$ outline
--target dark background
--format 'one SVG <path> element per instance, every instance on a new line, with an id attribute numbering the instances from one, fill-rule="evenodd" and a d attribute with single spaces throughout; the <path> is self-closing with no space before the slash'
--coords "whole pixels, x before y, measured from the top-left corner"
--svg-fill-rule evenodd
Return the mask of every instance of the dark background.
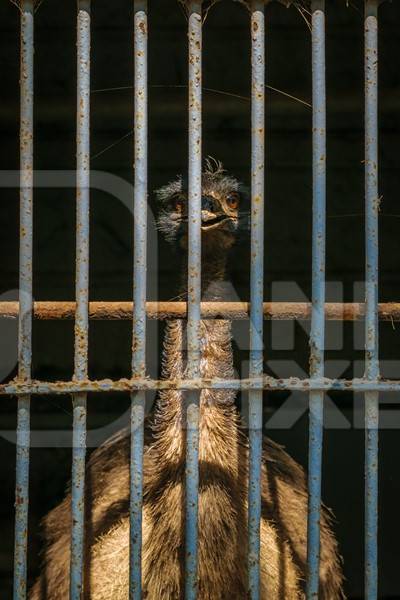
<path id="1" fill-rule="evenodd" d="M 328 183 L 327 280 L 342 284 L 344 301 L 362 300 L 362 287 L 353 284 L 364 280 L 363 130 L 363 2 L 327 1 Z M 271 90 L 267 92 L 267 117 L 265 251 L 265 299 L 298 300 L 310 295 L 311 235 L 311 110 L 305 105 Z M 204 118 L 204 155 L 216 156 L 237 176 L 249 182 L 250 131 L 248 14 L 242 5 L 224 0 L 210 11 L 204 27 Z M 74 169 L 75 161 L 76 48 L 76 3 L 44 0 L 36 13 L 35 74 L 35 169 Z M 149 66 L 150 100 L 149 178 L 151 191 L 187 168 L 186 59 L 186 19 L 180 6 L 172 0 L 152 0 L 150 8 Z M 348 423 L 347 429 L 327 428 L 324 449 L 323 498 L 334 509 L 347 580 L 346 591 L 350 598 L 363 598 L 363 431 L 360 426 L 362 399 L 346 395 L 332 395 L 327 414 L 328 423 Z M 400 102 L 400 11 L 397 3 L 384 3 L 380 10 L 380 192 L 382 196 L 380 219 L 380 301 L 399 301 L 398 248 L 399 217 L 398 192 Z M 70 472 L 71 398 L 35 397 L 32 404 L 33 447 L 31 460 L 29 577 L 33 577 L 38 567 L 40 518 L 61 498 Z M 34 296 L 36 300 L 70 300 L 74 299 L 75 205 L 74 189 L 36 189 L 34 200 Z M 125 193 L 126 206 L 108 194 L 93 189 L 91 209 L 91 300 L 130 300 L 132 291 L 132 236 L 131 193 Z M 382 422 L 387 428 L 380 435 L 380 598 L 400 598 L 398 535 L 400 531 L 399 500 L 400 489 L 398 417 L 395 394 L 382 400 Z M 299 12 L 274 3 L 267 10 L 267 83 L 307 102 L 311 102 L 310 32 Z M 132 0 L 93 3 L 92 36 L 92 90 L 133 85 Z M 127 89 L 92 93 L 92 168 L 114 174 L 132 183 L 133 90 Z M 1 123 L 0 169 L 18 169 L 19 73 L 19 14 L 15 6 L 5 0 L 0 5 Z M 15 448 L 11 436 L 16 424 L 16 399 L 1 399 L 0 598 L 11 598 Z M 73 369 L 73 322 L 34 323 L 34 377 L 46 379 L 70 379 Z M 129 375 L 131 330 L 129 322 L 90 323 L 90 376 L 118 378 Z M 18 189 L 1 189 L 0 283 L 3 300 L 12 298 L 18 286 Z M 266 369 L 279 376 L 303 374 L 308 364 L 308 336 L 299 323 L 295 325 L 294 349 L 285 344 L 287 325 L 266 325 Z M 351 377 L 362 373 L 363 350 L 352 325 L 335 324 L 328 328 L 328 348 L 336 338 L 336 347 L 327 351 L 327 375 Z M 127 397 L 89 397 L 89 429 L 104 440 L 128 407 Z M 161 239 L 149 273 L 151 298 L 169 299 L 174 296 L 175 259 Z M 399 324 L 384 323 L 380 325 L 382 374 L 400 379 L 398 360 Z M 307 416 L 302 416 L 290 430 L 268 430 L 304 466 L 307 461 Z M 14 376 L 15 324 L 0 320 L 0 374 L 3 380 Z M 239 298 L 248 299 L 248 252 L 243 246 L 232 256 L 233 280 Z M 149 372 L 157 375 L 158 341 L 163 327 L 153 323 L 149 333 Z M 246 325 L 236 324 L 238 370 L 243 375 L 247 358 Z M 265 396 L 265 414 L 267 421 L 289 396 L 283 393 Z M 45 431 L 55 431 L 59 447 L 46 448 Z M 280 282 L 294 282 L 290 292 L 279 287 Z M 306 398 L 296 394 L 289 399 L 302 405 Z M 328 300 L 342 300 L 333 292 L 328 287 Z M 351 426 L 357 416 L 358 427 Z"/>

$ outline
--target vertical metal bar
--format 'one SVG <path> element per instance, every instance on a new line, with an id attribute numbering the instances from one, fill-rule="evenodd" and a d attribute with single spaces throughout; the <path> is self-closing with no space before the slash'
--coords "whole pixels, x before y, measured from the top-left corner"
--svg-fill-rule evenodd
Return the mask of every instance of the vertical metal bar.
<path id="1" fill-rule="evenodd" d="M 90 0 L 78 0 L 77 31 L 77 181 L 76 200 L 77 204 L 76 239 L 76 295 L 75 342 L 75 364 L 74 377 L 77 381 L 87 379 L 88 365 L 88 321 L 89 255 L 89 208 L 90 186 Z M 70 600 L 79 600 L 83 593 L 84 526 L 84 497 L 86 441 L 86 394 L 76 394 L 73 398 L 73 452 L 72 475 L 72 516 L 70 582 Z"/>
<path id="2" fill-rule="evenodd" d="M 134 136 L 135 178 L 134 201 L 134 279 L 133 297 L 134 303 L 133 320 L 132 377 L 144 377 L 146 372 L 146 287 L 147 249 L 147 154 L 148 121 L 147 116 L 148 101 L 147 92 L 147 72 L 148 64 L 147 47 L 148 35 L 147 0 L 134 0 L 134 58 L 135 80 Z M 145 392 L 139 391 L 131 395 L 131 448 L 130 483 L 130 600 L 140 600 L 142 596 L 141 573 L 142 539 L 143 454 L 144 436 Z"/>
<path id="3" fill-rule="evenodd" d="M 325 300 L 325 257 L 326 235 L 326 97 L 325 74 L 325 0 L 312 0 L 312 59 L 313 115 L 313 218 L 312 251 L 312 316 L 310 340 L 310 377 L 319 379 L 324 376 Z M 309 444 L 308 477 L 309 500 L 308 505 L 308 532 L 307 555 L 308 574 L 307 583 L 307 600 L 318 598 L 319 578 L 321 488 L 322 468 L 323 422 L 323 410 L 324 396 L 323 392 L 311 392 L 309 400 Z"/>
<path id="4" fill-rule="evenodd" d="M 263 372 L 263 303 L 264 229 L 264 221 L 265 127 L 265 11 L 264 2 L 259 0 L 251 0 L 251 42 L 252 86 L 251 125 L 252 129 L 251 168 L 251 249 L 250 298 L 251 302 L 250 317 L 250 377 L 260 376 Z M 262 406 L 263 394 L 262 390 L 249 391 L 249 478 L 248 501 L 248 575 L 249 595 L 252 600 L 258 600 L 260 596 L 260 531 L 261 509 L 261 468 L 262 446 Z"/>
<path id="5" fill-rule="evenodd" d="M 367 0 L 365 6 L 365 160 L 366 264 L 366 296 L 365 345 L 366 350 L 365 361 L 365 378 L 373 380 L 379 378 L 378 331 L 378 215 L 379 208 L 378 185 L 378 12 L 379 0 Z M 365 539 L 365 596 L 367 600 L 376 600 L 378 596 L 378 574 L 377 570 L 378 558 L 377 536 L 378 524 L 378 437 L 379 415 L 379 397 L 377 392 L 367 392 L 365 396 Z"/>
<path id="6" fill-rule="evenodd" d="M 188 358 L 187 373 L 189 377 L 198 378 L 200 374 L 200 310 L 201 288 L 201 204 L 202 174 L 202 9 L 202 0 L 190 0 L 188 4 L 189 72 L 189 170 L 188 174 L 189 190 L 188 225 L 188 307 L 187 340 Z M 199 472 L 198 464 L 199 450 L 199 392 L 188 392 L 186 398 L 186 515 L 185 596 L 187 600 L 194 600 L 197 595 L 198 532 L 198 494 Z"/>
<path id="7" fill-rule="evenodd" d="M 21 0 L 21 64 L 20 87 L 21 91 L 20 118 L 20 259 L 19 292 L 20 311 L 19 316 L 18 349 L 19 364 L 18 375 L 20 380 L 30 381 L 31 375 L 32 329 L 32 258 L 33 224 L 32 216 L 33 208 L 33 110 L 34 88 L 33 76 L 34 34 L 34 11 L 33 0 Z M 28 512 L 29 500 L 29 456 L 30 434 L 30 395 L 18 398 L 17 419 L 16 491 L 15 549 L 14 554 L 14 600 L 24 600 L 26 596 Z"/>

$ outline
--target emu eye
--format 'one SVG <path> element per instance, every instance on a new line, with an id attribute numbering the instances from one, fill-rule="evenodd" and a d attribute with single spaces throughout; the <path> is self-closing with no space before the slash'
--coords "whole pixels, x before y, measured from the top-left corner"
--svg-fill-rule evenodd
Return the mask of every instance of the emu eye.
<path id="1" fill-rule="evenodd" d="M 230 209 L 234 209 L 238 208 L 240 199 L 240 196 L 238 192 L 232 192 L 227 196 L 226 201 L 227 205 Z"/>
<path id="2" fill-rule="evenodd" d="M 182 213 L 183 211 L 183 204 L 184 206 L 183 198 L 179 196 L 178 196 L 173 199 L 173 207 L 176 213 Z"/>

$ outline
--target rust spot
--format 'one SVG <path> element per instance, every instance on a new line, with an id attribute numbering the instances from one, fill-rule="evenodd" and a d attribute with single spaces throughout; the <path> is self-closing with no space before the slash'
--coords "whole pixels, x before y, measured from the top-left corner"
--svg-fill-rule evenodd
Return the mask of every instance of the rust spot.
<path id="1" fill-rule="evenodd" d="M 147 27 L 145 22 L 143 21 L 142 20 L 139 24 L 139 28 L 142 34 L 145 35 L 147 34 Z"/>

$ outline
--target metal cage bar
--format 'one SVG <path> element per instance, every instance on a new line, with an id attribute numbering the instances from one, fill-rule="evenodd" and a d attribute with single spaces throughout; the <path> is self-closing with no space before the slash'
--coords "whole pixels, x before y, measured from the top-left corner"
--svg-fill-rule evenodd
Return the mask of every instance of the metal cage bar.
<path id="1" fill-rule="evenodd" d="M 312 304 L 305 302 L 263 302 L 263 309 L 264 320 L 310 320 Z M 201 302 L 201 319 L 217 319 L 244 320 L 249 319 L 250 309 L 250 302 Z M 89 318 L 95 320 L 131 320 L 134 309 L 133 303 L 128 301 L 95 301 L 89 303 Z M 73 319 L 76 311 L 76 303 L 71 301 L 39 301 L 33 303 L 33 317 L 38 320 L 64 320 Z M 171 319 L 187 319 L 187 302 L 177 302 L 151 301 L 146 303 L 146 313 L 148 318 L 160 320 Z M 365 303 L 333 303 L 327 302 L 324 307 L 326 320 L 337 321 L 359 321 L 365 318 Z M 392 302 L 378 304 L 378 316 L 380 320 L 392 322 L 400 321 L 400 304 Z M 19 303 L 15 301 L 0 302 L 0 318 L 17 319 L 19 311 Z"/>
<path id="2" fill-rule="evenodd" d="M 90 0 L 79 0 L 77 19 L 77 163 L 76 214 L 76 299 L 74 380 L 80 381 L 88 377 L 88 320 L 89 280 L 89 212 L 90 190 L 90 43 L 91 5 Z M 70 600 L 78 600 L 82 597 L 83 589 L 84 539 L 84 523 L 85 505 L 84 498 L 85 474 L 87 397 L 85 392 L 74 394 L 73 401 L 73 431 L 71 505 L 71 555 L 70 578 Z"/>
<path id="3" fill-rule="evenodd" d="M 34 62 L 34 0 L 21 0 L 21 62 L 20 85 L 21 98 L 20 103 L 20 258 L 19 291 L 18 368 L 18 379 L 29 384 L 31 377 L 32 333 L 32 258 L 33 236 L 33 140 Z M 15 505 L 16 509 L 15 524 L 14 572 L 14 600 L 25 600 L 27 590 L 27 555 L 29 491 L 30 405 L 30 396 L 28 392 L 18 398 L 17 417 L 16 480 Z"/>
<path id="4" fill-rule="evenodd" d="M 378 330 L 378 217 L 379 207 L 378 184 L 378 12 L 379 0 L 367 0 L 365 6 L 365 148 L 365 204 L 366 220 L 365 224 L 366 246 L 366 308 L 365 331 L 365 376 L 367 380 L 379 379 Z M 376 600 L 378 596 L 378 552 L 377 541 L 378 519 L 378 437 L 379 415 L 379 391 L 365 393 L 365 596 L 367 600 Z"/>
<path id="5" fill-rule="evenodd" d="M 201 206 L 202 172 L 202 0 L 190 0 L 187 5 L 188 11 L 188 40 L 189 114 L 189 164 L 188 181 L 189 185 L 188 208 L 188 300 L 187 343 L 187 372 L 189 377 L 200 377 L 200 311 L 201 289 Z M 195 600 L 197 593 L 198 533 L 198 495 L 199 473 L 198 461 L 199 453 L 199 393 L 195 391 L 186 394 L 186 523 L 185 534 L 186 538 L 185 561 L 185 596 L 187 600 Z"/>
<path id="6" fill-rule="evenodd" d="M 147 0 L 134 0 L 134 58 L 135 80 L 134 137 L 135 177 L 134 200 L 134 244 L 133 333 L 132 356 L 132 377 L 145 377 L 146 371 L 146 287 L 147 249 L 147 149 L 148 125 L 147 110 L 148 106 L 147 87 L 147 65 L 148 61 L 147 50 L 148 35 Z M 142 595 L 141 574 L 142 539 L 143 460 L 144 437 L 145 391 L 140 390 L 131 395 L 131 433 L 130 494 L 130 600 L 140 600 Z"/>
<path id="7" fill-rule="evenodd" d="M 325 0 L 312 0 L 312 75 L 313 137 L 313 220 L 312 243 L 312 312 L 310 342 L 310 380 L 323 378 L 324 374 L 325 310 L 325 265 L 326 243 L 326 100 L 325 77 Z M 308 487 L 307 560 L 308 573 L 307 582 L 307 600 L 318 598 L 319 582 L 321 488 L 323 434 L 324 392 L 320 390 L 310 392 L 309 403 L 309 446 L 308 469 Z"/>
<path id="8" fill-rule="evenodd" d="M 362 378 L 355 378 L 350 380 L 325 378 L 319 379 L 303 379 L 295 377 L 283 378 L 278 379 L 267 375 L 256 377 L 240 379 L 220 378 L 168 379 L 157 380 L 148 378 L 139 378 L 112 380 L 108 379 L 65 382 L 50 382 L 34 380 L 30 382 L 12 382 L 0 385 L 0 396 L 8 395 L 21 396 L 28 394 L 40 395 L 53 394 L 60 395 L 64 394 L 121 392 L 130 393 L 137 390 L 165 390 L 170 389 L 186 391 L 207 389 L 220 390 L 241 390 L 298 391 L 306 392 L 315 391 L 333 391 L 374 392 L 387 393 L 400 391 L 400 380 L 381 379 L 369 380 Z"/>
<path id="9" fill-rule="evenodd" d="M 250 359 L 249 372 L 250 378 L 262 375 L 263 371 L 263 309 L 264 219 L 265 123 L 265 9 L 263 0 L 251 0 L 251 62 L 252 66 L 251 111 L 251 254 L 250 277 Z M 248 573 L 249 595 L 252 600 L 258 600 L 260 596 L 260 533 L 261 511 L 261 469 L 262 447 L 262 409 L 263 393 L 261 389 L 249 391 L 249 472 L 248 495 Z"/>

